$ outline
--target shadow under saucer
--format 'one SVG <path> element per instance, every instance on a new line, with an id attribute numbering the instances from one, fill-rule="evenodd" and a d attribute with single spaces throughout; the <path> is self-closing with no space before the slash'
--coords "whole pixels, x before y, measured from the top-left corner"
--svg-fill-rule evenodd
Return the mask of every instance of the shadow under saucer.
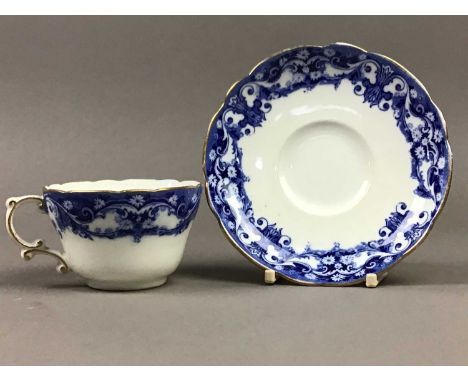
<path id="1" fill-rule="evenodd" d="M 382 282 L 381 286 L 438 285 L 447 285 L 468 284 L 468 263 L 419 263 L 403 262 L 389 271 L 387 278 Z M 250 264 L 220 263 L 213 263 L 211 264 L 190 264 L 184 265 L 177 271 L 177 275 L 189 279 L 204 279 L 213 281 L 258 284 L 263 284 L 263 270 Z M 295 285 L 285 280 L 279 279 L 278 283 L 286 285 Z M 363 284 L 358 284 L 353 287 L 363 287 Z"/>
<path id="2" fill-rule="evenodd" d="M 407 286 L 411 285 L 415 286 L 420 285 L 468 285 L 468 262 L 452 263 L 418 263 L 404 262 L 404 261 L 393 269 L 390 270 L 387 278 L 383 281 L 382 285 L 395 286 L 401 285 Z"/>

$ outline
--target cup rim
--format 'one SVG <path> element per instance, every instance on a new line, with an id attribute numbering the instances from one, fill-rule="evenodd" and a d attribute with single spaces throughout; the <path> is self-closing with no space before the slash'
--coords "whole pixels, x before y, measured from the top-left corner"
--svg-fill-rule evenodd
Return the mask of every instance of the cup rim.
<path id="1" fill-rule="evenodd" d="M 186 180 L 180 181 L 173 179 L 138 179 L 130 178 L 121 180 L 107 179 L 88 181 L 77 181 L 67 182 L 59 184 L 57 183 L 46 186 L 43 187 L 43 193 L 49 192 L 68 193 L 117 193 L 140 192 L 156 192 L 172 190 L 189 189 L 201 188 L 201 183 L 194 180 Z M 125 183 L 129 184 L 142 183 L 145 185 L 141 187 L 133 186 L 123 187 Z M 98 187 L 98 186 L 107 184 L 107 187 Z M 155 186 L 150 186 L 152 182 Z"/>

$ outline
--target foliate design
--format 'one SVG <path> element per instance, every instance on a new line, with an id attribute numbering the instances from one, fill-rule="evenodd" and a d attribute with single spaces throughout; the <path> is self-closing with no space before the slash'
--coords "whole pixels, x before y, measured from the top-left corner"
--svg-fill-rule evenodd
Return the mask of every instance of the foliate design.
<path id="1" fill-rule="evenodd" d="M 416 80 L 400 67 L 386 58 L 346 45 L 335 44 L 327 47 L 307 47 L 290 50 L 273 57 L 260 65 L 246 78 L 240 82 L 230 91 L 223 106 L 215 118 L 208 137 L 205 158 L 205 170 L 210 202 L 224 227 L 242 250 L 264 265 L 296 280 L 314 283 L 348 283 L 364 278 L 366 273 L 381 271 L 396 261 L 417 243 L 429 226 L 437 213 L 448 187 L 450 159 L 444 124 L 438 111 L 425 91 Z M 267 113 L 272 109 L 271 101 L 297 91 L 313 91 L 316 86 L 333 86 L 336 90 L 344 80 L 352 83 L 354 94 L 370 107 L 393 115 L 397 126 L 411 147 L 412 169 L 410 176 L 418 182 L 414 194 L 433 201 L 434 209 L 421 212 L 411 211 L 405 203 L 399 203 L 383 224 L 373 241 L 360 243 L 353 248 L 342 248 L 338 242 L 330 249 L 323 250 L 307 247 L 298 254 L 293 248 L 291 238 L 283 230 L 265 217 L 257 217 L 243 185 L 250 180 L 242 171 L 242 154 L 238 142 L 261 128 Z"/>
<path id="2" fill-rule="evenodd" d="M 66 229 L 84 238 L 92 240 L 97 237 L 112 239 L 129 235 L 135 242 L 139 242 L 144 235 L 178 235 L 186 229 L 195 216 L 200 202 L 201 187 L 194 188 L 178 189 L 150 192 L 121 192 L 117 193 L 85 192 L 62 193 L 58 192 L 48 192 L 44 193 L 45 207 L 55 227 L 61 236 Z"/>

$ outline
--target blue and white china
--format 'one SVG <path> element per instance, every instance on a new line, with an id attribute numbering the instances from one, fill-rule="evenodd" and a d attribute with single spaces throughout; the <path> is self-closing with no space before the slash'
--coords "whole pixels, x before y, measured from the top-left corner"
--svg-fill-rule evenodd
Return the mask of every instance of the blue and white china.
<path id="1" fill-rule="evenodd" d="M 219 111 L 213 117 L 205 144 L 204 168 L 208 201 L 221 226 L 234 246 L 260 267 L 275 271 L 279 276 L 299 284 L 314 285 L 341 285 L 361 282 L 368 273 L 382 273 L 413 250 L 427 234 L 448 195 L 451 175 L 452 158 L 443 117 L 420 82 L 403 67 L 385 56 L 368 52 L 348 44 L 338 43 L 322 47 L 306 46 L 283 51 L 257 65 L 250 74 L 232 87 Z"/>
<path id="2" fill-rule="evenodd" d="M 36 254 L 47 254 L 55 257 L 59 260 L 58 270 L 64 272 L 70 269 L 84 278 L 89 286 L 99 289 L 114 290 L 130 290 L 154 287 L 164 284 L 168 276 L 175 271 L 181 260 L 190 229 L 199 205 L 201 192 L 200 183 L 195 181 L 157 180 L 128 179 L 123 181 L 105 180 L 90 182 L 77 182 L 50 185 L 44 188 L 43 195 L 31 195 L 7 199 L 6 227 L 11 237 L 23 248 L 22 257 L 28 261 Z M 28 201 L 37 203 L 43 212 L 47 212 L 62 241 L 63 253 L 49 249 L 42 240 L 27 242 L 18 235 L 13 225 L 14 212 L 20 204 Z"/>

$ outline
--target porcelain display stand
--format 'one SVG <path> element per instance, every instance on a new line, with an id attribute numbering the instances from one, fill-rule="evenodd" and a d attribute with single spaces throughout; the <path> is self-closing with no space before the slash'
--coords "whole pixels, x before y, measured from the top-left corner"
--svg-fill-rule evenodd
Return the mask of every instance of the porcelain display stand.
<path id="1" fill-rule="evenodd" d="M 365 286 L 368 288 L 374 288 L 378 286 L 385 278 L 388 274 L 388 272 L 380 274 L 372 273 L 366 275 Z M 275 271 L 268 269 L 264 271 L 264 283 L 268 285 L 271 285 L 275 283 L 278 279 L 279 278 Z"/>
<path id="2" fill-rule="evenodd" d="M 264 280 L 265 284 L 271 285 L 275 283 L 278 279 L 278 277 L 275 271 L 268 269 L 264 271 Z"/>
<path id="3" fill-rule="evenodd" d="M 365 284 L 367 288 L 374 288 L 378 286 L 388 274 L 388 272 L 384 272 L 386 273 L 379 274 L 371 273 L 366 275 L 366 279 Z"/>

